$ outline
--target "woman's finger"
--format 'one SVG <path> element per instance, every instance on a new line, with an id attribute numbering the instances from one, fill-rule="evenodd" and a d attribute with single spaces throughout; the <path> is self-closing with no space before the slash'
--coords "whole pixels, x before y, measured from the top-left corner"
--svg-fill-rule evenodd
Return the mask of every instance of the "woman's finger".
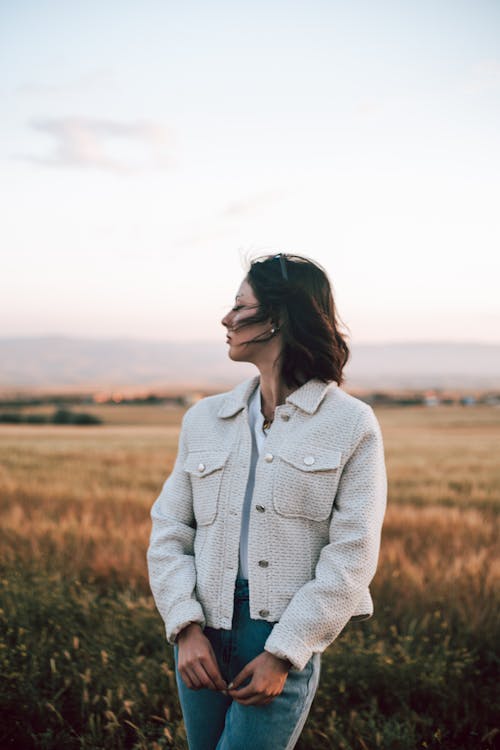
<path id="1" fill-rule="evenodd" d="M 250 705 L 266 705 L 272 701 L 276 696 L 265 696 L 258 693 L 254 693 L 253 695 L 245 699 L 241 699 L 235 695 L 233 699 L 241 705 L 249 706 Z"/>
<path id="2" fill-rule="evenodd" d="M 212 689 L 219 690 L 227 690 L 227 685 L 220 672 L 217 662 L 210 655 L 201 660 L 201 663 L 211 683 Z"/>
<path id="3" fill-rule="evenodd" d="M 196 690 L 201 688 L 201 683 L 200 683 L 195 671 L 192 667 L 185 667 L 181 670 L 179 670 L 184 681 L 188 688 Z M 186 676 L 187 680 L 183 677 Z"/>
<path id="4" fill-rule="evenodd" d="M 206 688 L 213 690 L 217 690 L 215 684 L 206 669 L 203 662 L 201 660 L 192 667 L 195 672 L 198 680 L 201 687 Z"/>
<path id="5" fill-rule="evenodd" d="M 192 689 L 192 683 L 186 671 L 184 670 L 179 669 L 178 671 L 183 682 L 187 688 Z"/>
<path id="6" fill-rule="evenodd" d="M 228 691 L 229 695 L 236 700 L 240 701 L 248 699 L 256 695 L 260 695 L 260 693 L 256 691 L 251 681 L 249 684 L 242 688 L 238 689 L 232 689 Z"/>
<path id="7" fill-rule="evenodd" d="M 254 669 L 253 662 L 249 662 L 238 674 L 231 683 L 228 687 L 231 690 L 236 689 L 248 678 L 253 676 Z"/>

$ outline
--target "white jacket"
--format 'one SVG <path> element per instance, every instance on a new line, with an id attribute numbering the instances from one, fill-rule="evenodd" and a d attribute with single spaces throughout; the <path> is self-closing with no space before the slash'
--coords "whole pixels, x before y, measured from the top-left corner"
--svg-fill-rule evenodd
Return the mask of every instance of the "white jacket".
<path id="1" fill-rule="evenodd" d="M 383 447 L 379 425 L 371 407 L 341 390 L 334 381 L 326 384 L 314 378 L 292 393 L 276 410 L 263 455 L 258 459 L 249 525 L 248 549 L 250 617 L 276 623 L 266 642 L 265 650 L 288 660 L 301 671 L 314 652 L 321 652 L 336 638 L 350 619 L 370 617 L 374 610 L 368 586 L 376 570 L 387 489 Z M 193 621 L 216 628 L 231 629 L 234 587 L 238 568 L 241 515 L 250 464 L 251 436 L 247 416 L 247 401 L 259 382 L 258 376 L 238 385 L 233 391 L 203 399 L 188 410 L 184 416 L 176 463 L 151 511 L 153 524 L 148 555 L 150 581 L 155 601 L 166 626 L 167 638 L 172 644 L 182 627 Z"/>

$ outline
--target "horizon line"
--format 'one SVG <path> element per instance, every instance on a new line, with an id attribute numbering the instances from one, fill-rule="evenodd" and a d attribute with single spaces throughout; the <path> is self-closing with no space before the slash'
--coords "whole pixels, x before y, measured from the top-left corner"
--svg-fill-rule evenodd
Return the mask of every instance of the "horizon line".
<path id="1" fill-rule="evenodd" d="M 0 341 L 44 339 L 52 339 L 76 341 L 85 341 L 106 342 L 104 341 L 177 344 L 223 343 L 221 338 L 210 337 L 202 338 L 175 339 L 159 337 L 148 337 L 124 335 L 94 335 L 55 333 L 48 333 L 44 334 L 26 334 L 10 335 L 0 334 Z M 404 339 L 368 340 L 359 340 L 355 342 L 348 338 L 348 343 L 354 346 L 375 346 L 421 344 L 430 345 L 465 345 L 500 346 L 500 340 L 492 341 L 481 339 L 461 339 L 457 340 L 444 338 L 434 339 L 425 338 L 419 339 Z"/>

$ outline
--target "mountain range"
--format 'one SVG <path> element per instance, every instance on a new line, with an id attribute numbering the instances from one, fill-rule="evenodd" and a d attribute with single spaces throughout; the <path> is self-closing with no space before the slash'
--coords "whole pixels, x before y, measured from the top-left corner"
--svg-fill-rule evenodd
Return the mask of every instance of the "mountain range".
<path id="1" fill-rule="evenodd" d="M 100 339 L 57 336 L 0 338 L 0 389 L 5 390 L 73 390 L 120 389 L 169 390 L 173 388 L 194 389 L 208 389 L 227 388 L 256 372 L 252 365 L 232 362 L 227 356 L 226 345 L 219 341 L 180 342 L 118 338 Z M 350 361 L 345 369 L 345 388 L 350 389 L 405 389 L 455 388 L 500 389 L 500 344 L 444 342 L 357 344 L 352 346 Z"/>

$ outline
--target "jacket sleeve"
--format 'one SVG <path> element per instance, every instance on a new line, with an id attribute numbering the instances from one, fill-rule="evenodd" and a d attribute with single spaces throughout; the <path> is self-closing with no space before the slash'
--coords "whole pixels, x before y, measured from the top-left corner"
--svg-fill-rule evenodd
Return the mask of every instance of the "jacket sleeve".
<path id="1" fill-rule="evenodd" d="M 183 468 L 187 452 L 187 443 L 186 436 L 189 411 L 183 420 L 179 442 L 178 454 L 172 473 L 165 482 L 162 489 L 151 510 L 152 529 L 147 556 L 150 584 L 157 607 L 164 621 L 168 641 L 173 644 L 177 635 L 189 622 L 198 622 L 203 628 L 206 623 L 202 608 L 195 595 L 196 577 L 194 553 L 195 521 L 193 511 L 190 478 Z"/>
<path id="2" fill-rule="evenodd" d="M 382 437 L 379 425 L 371 407 L 365 404 L 353 431 L 350 456 L 346 462 L 339 482 L 329 529 L 329 543 L 322 549 L 316 566 L 314 578 L 304 585 L 296 592 L 266 641 L 264 648 L 279 657 L 288 659 L 294 668 L 302 670 L 314 652 L 322 652 L 335 640 L 354 613 L 376 571 L 380 544 L 381 529 L 386 506 L 387 484 Z"/>

